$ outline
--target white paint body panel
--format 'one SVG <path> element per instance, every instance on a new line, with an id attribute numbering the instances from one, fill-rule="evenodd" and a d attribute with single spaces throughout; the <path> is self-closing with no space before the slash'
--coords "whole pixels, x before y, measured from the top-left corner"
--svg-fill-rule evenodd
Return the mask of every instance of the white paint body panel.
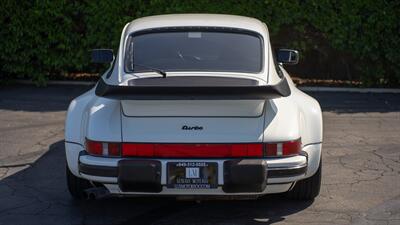
<path id="1" fill-rule="evenodd" d="M 251 118 L 226 118 L 184 117 L 158 117 L 134 118 L 122 117 L 122 138 L 124 142 L 143 142 L 180 143 L 219 143 L 242 142 L 262 142 L 263 136 L 262 132 L 263 124 L 263 117 Z M 184 125 L 190 126 L 201 125 L 205 128 L 202 130 L 181 130 Z"/>
<path id="2" fill-rule="evenodd" d="M 125 100 L 121 101 L 123 114 L 128 117 L 202 117 L 259 117 L 263 114 L 264 100 L 195 100 L 197 101 L 189 100 L 181 100 L 177 101 L 169 100 L 154 100 L 150 101 L 136 100 Z"/>
<path id="3" fill-rule="evenodd" d="M 80 152 L 84 151 L 86 139 L 111 142 L 199 143 L 254 143 L 287 141 L 301 138 L 304 152 L 309 156 L 300 156 L 277 159 L 266 159 L 269 168 L 298 166 L 307 163 L 307 173 L 301 177 L 279 178 L 273 182 L 292 182 L 312 176 L 316 171 L 320 162 L 322 144 L 322 114 L 318 102 L 295 87 L 288 74 L 281 68 L 289 84 L 291 91 L 291 96 L 265 100 L 177 101 L 165 100 L 147 101 L 122 101 L 109 99 L 96 96 L 93 89 L 74 99 L 68 109 L 65 127 L 66 153 L 68 166 L 74 175 L 90 180 L 108 183 L 114 183 L 116 178 L 96 177 L 79 173 L 78 166 L 79 161 L 90 165 L 111 166 L 116 166 L 119 159 L 88 156 L 79 156 Z M 117 85 L 127 85 L 128 79 L 139 79 L 143 77 L 160 76 L 152 72 L 137 74 L 125 74 L 123 68 L 123 58 L 125 42 L 128 35 L 134 31 L 151 28 L 174 26 L 208 26 L 241 28 L 251 30 L 260 33 L 264 40 L 264 48 L 265 59 L 263 71 L 259 74 L 208 72 L 192 72 L 188 73 L 180 72 L 169 73 L 169 76 L 201 75 L 214 76 L 225 76 L 243 78 L 256 79 L 262 84 L 274 85 L 281 79 L 276 72 L 272 57 L 267 26 L 258 20 L 244 17 L 221 15 L 169 15 L 144 18 L 136 20 L 126 25 L 122 33 L 119 53 L 116 57 L 116 64 L 109 79 L 105 79 L 107 83 Z M 264 194 L 271 193 L 286 192 L 292 184 L 282 184 L 280 185 L 268 185 Z M 107 188 L 113 193 L 118 194 L 136 195 L 145 193 L 122 193 L 116 184 L 106 184 Z M 159 194 L 181 195 L 189 194 L 187 190 L 177 190 L 165 189 Z M 221 189 L 212 190 L 196 191 L 200 195 L 205 194 L 226 195 Z M 224 160 L 207 160 L 219 162 L 219 183 L 223 185 L 222 166 Z M 204 130 L 182 130 L 182 125 L 193 126 L 203 126 Z M 166 163 L 172 160 L 161 160 L 164 169 Z M 163 179 L 165 179 L 165 170 L 163 170 Z M 241 193 L 245 195 L 252 193 Z"/>

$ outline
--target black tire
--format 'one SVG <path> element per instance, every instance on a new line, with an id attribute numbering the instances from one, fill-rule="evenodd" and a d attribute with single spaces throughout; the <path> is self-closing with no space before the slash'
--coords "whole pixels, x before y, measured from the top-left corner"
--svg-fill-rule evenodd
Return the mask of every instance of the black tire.
<path id="1" fill-rule="evenodd" d="M 84 191 L 92 186 L 89 181 L 86 180 L 75 176 L 72 173 L 69 169 L 67 165 L 66 168 L 66 176 L 68 189 L 72 197 L 76 199 L 85 199 L 86 196 Z"/>
<path id="2" fill-rule="evenodd" d="M 306 179 L 298 181 L 295 185 L 294 188 L 287 193 L 290 199 L 299 200 L 305 201 L 312 200 L 319 195 L 320 191 L 321 183 L 322 161 L 321 159 L 320 162 L 319 167 L 316 173 L 312 176 Z"/>

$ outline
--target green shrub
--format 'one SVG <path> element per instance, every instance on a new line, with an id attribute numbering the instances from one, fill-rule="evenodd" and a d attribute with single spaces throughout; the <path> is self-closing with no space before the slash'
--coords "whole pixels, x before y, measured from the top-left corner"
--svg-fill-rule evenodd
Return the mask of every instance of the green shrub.
<path id="1" fill-rule="evenodd" d="M 273 39 L 283 39 L 291 42 L 284 43 L 289 47 L 296 47 L 306 52 L 312 49 L 317 49 L 329 57 L 330 53 L 316 44 L 322 39 L 328 43 L 329 47 L 340 53 L 344 59 L 352 58 L 351 68 L 366 86 L 400 86 L 400 54 L 396 53 L 400 46 L 400 26 L 398 20 L 400 13 L 398 1 L 354 0 L 343 1 L 329 0 L 287 0 L 283 1 L 265 0 L 228 0 L 222 1 L 200 0 L 135 0 L 131 1 L 117 0 L 84 1 L 68 0 L 46 0 L 26 1 L 4 0 L 0 9 L 0 69 L 1 79 L 16 78 L 32 78 L 38 85 L 44 85 L 48 79 L 68 73 L 85 72 L 95 72 L 89 63 L 89 50 L 93 48 L 110 48 L 117 49 L 122 28 L 128 22 L 136 18 L 150 15 L 172 13 L 220 13 L 241 15 L 255 17 L 267 23 Z M 317 73 L 317 77 L 322 75 Z"/>

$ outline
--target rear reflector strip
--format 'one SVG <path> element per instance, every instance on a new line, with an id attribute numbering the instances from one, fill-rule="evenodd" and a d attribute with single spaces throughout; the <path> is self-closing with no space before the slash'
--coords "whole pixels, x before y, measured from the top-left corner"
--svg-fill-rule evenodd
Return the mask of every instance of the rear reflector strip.
<path id="1" fill-rule="evenodd" d="M 122 156 L 127 157 L 149 157 L 172 158 L 183 158 L 187 157 L 202 158 L 221 158 L 225 157 L 229 158 L 236 157 L 263 157 L 263 144 L 194 144 L 145 144 L 127 143 L 123 143 L 122 146 Z"/>
<path id="2" fill-rule="evenodd" d="M 109 142 L 93 141 L 86 139 L 86 151 L 91 155 L 98 156 L 121 157 L 145 157 L 168 158 L 225 158 L 278 157 L 292 156 L 300 154 L 301 148 L 301 141 L 300 139 L 292 141 L 273 143 L 244 143 L 222 144 L 177 144 L 155 143 L 123 143 Z"/>

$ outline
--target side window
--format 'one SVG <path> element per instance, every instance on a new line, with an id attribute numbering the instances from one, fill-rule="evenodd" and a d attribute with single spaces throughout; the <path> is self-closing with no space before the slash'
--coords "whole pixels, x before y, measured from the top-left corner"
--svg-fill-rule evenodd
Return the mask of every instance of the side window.
<path id="1" fill-rule="evenodd" d="M 134 52 L 133 54 L 134 45 L 134 41 L 132 36 L 129 36 L 127 41 L 126 48 L 125 58 L 124 62 L 125 70 L 132 71 L 134 70 L 134 64 L 133 66 L 134 59 L 133 61 Z"/>

